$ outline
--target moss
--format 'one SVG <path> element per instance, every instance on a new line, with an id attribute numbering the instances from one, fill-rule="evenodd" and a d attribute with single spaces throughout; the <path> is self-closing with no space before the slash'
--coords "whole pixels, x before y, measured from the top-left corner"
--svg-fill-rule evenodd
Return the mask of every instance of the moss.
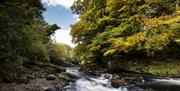
<path id="1" fill-rule="evenodd" d="M 138 62 L 134 60 L 128 61 L 126 60 L 125 62 L 123 59 L 123 62 L 120 61 L 116 63 L 113 64 L 115 65 L 111 67 L 117 67 L 113 69 L 123 69 L 133 72 L 135 72 L 143 74 L 150 74 L 156 76 L 173 76 L 175 77 L 180 76 L 180 61 L 176 59 L 170 59 L 161 61 L 163 60 L 151 60 L 151 61 L 148 59 L 141 59 L 141 61 L 138 61 Z M 116 66 L 117 65 L 119 66 Z"/>
<path id="2" fill-rule="evenodd" d="M 71 81 L 75 78 L 77 78 L 77 76 L 67 73 L 62 72 L 62 73 L 57 74 L 57 77 L 60 79 L 67 81 Z"/>

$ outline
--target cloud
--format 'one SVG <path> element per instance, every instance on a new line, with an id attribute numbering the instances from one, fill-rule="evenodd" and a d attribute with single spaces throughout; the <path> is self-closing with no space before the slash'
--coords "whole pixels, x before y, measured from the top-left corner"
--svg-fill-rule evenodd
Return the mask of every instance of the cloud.
<path id="1" fill-rule="evenodd" d="M 73 17 L 75 20 L 76 18 L 76 22 L 80 21 L 79 15 L 74 14 Z"/>
<path id="2" fill-rule="evenodd" d="M 53 39 L 55 42 L 59 43 L 63 43 L 68 45 L 72 47 L 75 47 L 75 44 L 72 43 L 72 37 L 70 35 L 70 29 L 66 30 L 60 29 L 56 31 L 54 36 Z"/>
<path id="3" fill-rule="evenodd" d="M 72 5 L 75 0 L 42 0 L 42 2 L 47 4 L 50 5 L 55 6 L 59 5 L 64 6 L 64 7 L 69 9 Z"/>

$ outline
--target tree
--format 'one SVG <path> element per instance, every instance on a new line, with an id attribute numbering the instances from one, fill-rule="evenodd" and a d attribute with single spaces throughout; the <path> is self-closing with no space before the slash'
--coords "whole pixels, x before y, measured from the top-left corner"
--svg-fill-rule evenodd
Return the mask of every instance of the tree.
<path id="1" fill-rule="evenodd" d="M 87 54 L 80 54 L 85 55 L 85 59 L 81 60 L 90 59 L 91 61 L 110 60 L 116 58 L 121 57 L 121 55 L 125 56 L 129 55 L 134 56 L 149 56 L 154 57 L 157 55 L 167 55 L 176 54 L 176 50 L 179 50 L 179 46 L 176 41 L 179 39 L 178 36 L 180 33 L 179 31 L 180 27 L 178 26 L 179 16 L 179 4 L 178 0 L 154 0 L 156 1 L 150 0 L 83 0 L 83 1 L 79 0 L 71 7 L 74 13 L 80 14 L 80 21 L 72 26 L 71 34 L 75 43 L 79 43 L 77 47 L 81 47 L 83 44 L 84 52 Z M 80 49 L 82 48 L 77 48 Z"/>
<path id="2" fill-rule="evenodd" d="M 41 4 L 40 0 L 1 0 L 0 3 L 0 44 L 0 74 L 0 78 L 7 80 L 11 80 L 19 77 L 20 73 L 22 72 L 23 64 L 25 64 L 28 60 L 28 63 L 36 63 L 37 61 L 48 62 L 49 58 L 49 54 L 48 47 L 51 41 L 49 36 L 54 33 L 54 31 L 60 28 L 56 25 L 49 25 L 43 20 L 42 13 L 45 9 L 43 5 Z"/>

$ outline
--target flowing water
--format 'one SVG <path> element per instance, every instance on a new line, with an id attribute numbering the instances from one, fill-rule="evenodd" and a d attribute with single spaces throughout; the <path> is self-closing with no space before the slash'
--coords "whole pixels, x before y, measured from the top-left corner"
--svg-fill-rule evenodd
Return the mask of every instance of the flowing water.
<path id="1" fill-rule="evenodd" d="M 64 87 L 63 91 L 180 91 L 180 79 L 178 78 L 150 78 L 139 83 L 125 86 L 120 86 L 122 87 L 116 88 L 112 87 L 111 83 L 111 79 L 113 75 L 111 74 L 106 73 L 101 75 L 100 77 L 90 76 L 84 75 L 83 73 L 79 72 L 80 67 L 67 67 L 66 70 L 66 72 L 73 74 L 79 77 L 75 82 L 69 83 L 71 84 L 65 87 Z M 154 89 L 156 90 L 152 90 L 152 88 Z"/>

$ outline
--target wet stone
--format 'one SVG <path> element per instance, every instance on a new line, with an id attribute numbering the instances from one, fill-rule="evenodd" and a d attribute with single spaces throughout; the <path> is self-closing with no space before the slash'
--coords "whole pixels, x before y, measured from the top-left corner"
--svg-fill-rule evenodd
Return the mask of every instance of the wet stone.
<path id="1" fill-rule="evenodd" d="M 56 76 L 52 74 L 48 74 L 50 75 L 47 75 L 46 80 L 55 80 L 56 78 Z"/>

